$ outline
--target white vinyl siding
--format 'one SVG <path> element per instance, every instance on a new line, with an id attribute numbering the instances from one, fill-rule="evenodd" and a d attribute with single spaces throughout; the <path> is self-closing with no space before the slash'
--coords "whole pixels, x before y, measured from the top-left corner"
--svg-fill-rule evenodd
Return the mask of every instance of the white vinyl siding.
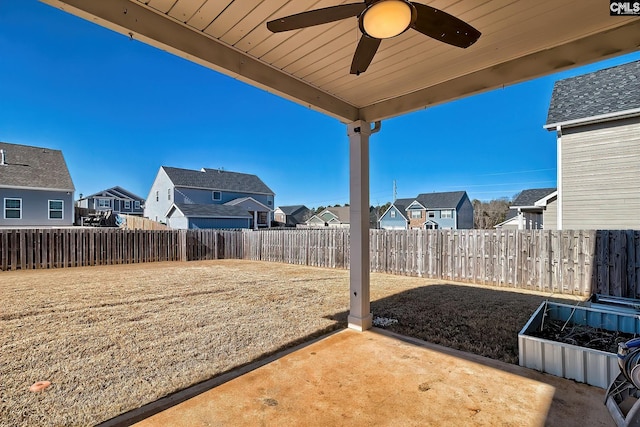
<path id="1" fill-rule="evenodd" d="M 640 229 L 640 118 L 621 121 L 581 127 L 571 131 L 563 130 L 561 141 L 562 147 L 562 183 L 561 187 L 562 207 L 562 229 Z"/>

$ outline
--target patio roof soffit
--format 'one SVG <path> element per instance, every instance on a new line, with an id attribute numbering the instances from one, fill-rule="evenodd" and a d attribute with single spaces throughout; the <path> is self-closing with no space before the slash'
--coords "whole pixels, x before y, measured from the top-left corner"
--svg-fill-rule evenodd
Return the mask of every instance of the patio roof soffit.
<path id="1" fill-rule="evenodd" d="M 345 123 L 361 120 L 372 122 L 396 116 L 467 96 L 521 82 L 565 69 L 637 50 L 640 46 L 640 18 L 606 17 L 617 20 L 613 27 L 576 38 L 559 40 L 551 47 L 536 51 L 523 50 L 509 57 L 501 57 L 497 51 L 495 60 L 487 66 L 487 57 L 480 58 L 462 74 L 403 93 L 397 93 L 365 105 L 356 105 L 342 97 L 340 90 L 331 92 L 286 72 L 221 41 L 202 31 L 197 31 L 191 27 L 138 1 L 124 0 L 40 0 L 46 3 L 115 31 L 194 62 L 338 119 Z M 473 52 L 469 52 L 468 61 L 476 61 Z M 357 90 L 368 90 L 369 86 L 363 85 Z"/>

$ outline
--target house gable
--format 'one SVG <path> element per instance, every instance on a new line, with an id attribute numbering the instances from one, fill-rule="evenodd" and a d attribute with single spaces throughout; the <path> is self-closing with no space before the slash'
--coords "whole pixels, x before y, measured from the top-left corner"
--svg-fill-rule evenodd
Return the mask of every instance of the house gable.
<path id="1" fill-rule="evenodd" d="M 50 227 L 71 226 L 74 221 L 74 211 L 73 194 L 75 190 L 65 161 L 61 151 L 46 148 L 29 146 L 0 142 L 0 212 L 0 226 L 13 227 Z"/>

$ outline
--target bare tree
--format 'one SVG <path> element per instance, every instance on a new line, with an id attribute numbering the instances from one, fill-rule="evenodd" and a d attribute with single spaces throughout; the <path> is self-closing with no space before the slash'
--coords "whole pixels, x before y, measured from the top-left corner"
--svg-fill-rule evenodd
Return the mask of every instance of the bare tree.
<path id="1" fill-rule="evenodd" d="M 495 225 L 504 221 L 509 211 L 510 200 L 506 198 L 499 199 L 496 199 L 486 202 L 475 199 L 472 202 L 474 209 L 474 228 L 479 229 L 492 229 Z"/>

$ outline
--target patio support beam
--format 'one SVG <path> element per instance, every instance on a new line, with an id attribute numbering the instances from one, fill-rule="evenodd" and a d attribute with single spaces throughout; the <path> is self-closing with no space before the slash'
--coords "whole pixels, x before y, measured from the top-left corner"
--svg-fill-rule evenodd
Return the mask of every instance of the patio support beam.
<path id="1" fill-rule="evenodd" d="M 349 328 L 362 331 L 372 328 L 372 315 L 370 311 L 369 219 L 369 138 L 372 132 L 369 121 L 357 121 L 347 125 L 347 131 L 349 139 L 350 163 L 350 309 L 348 319 Z"/>

